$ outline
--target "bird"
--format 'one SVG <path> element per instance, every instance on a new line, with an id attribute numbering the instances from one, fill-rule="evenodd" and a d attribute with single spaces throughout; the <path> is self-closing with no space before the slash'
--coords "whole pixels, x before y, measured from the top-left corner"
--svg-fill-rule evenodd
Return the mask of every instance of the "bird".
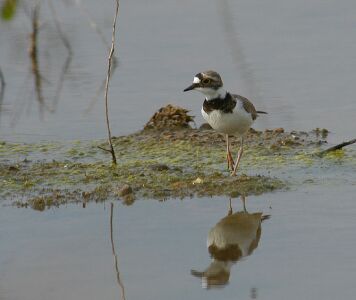
<path id="1" fill-rule="evenodd" d="M 229 202 L 229 208 L 227 216 L 223 217 L 214 227 L 209 230 L 207 241 L 207 247 L 212 259 L 210 265 L 203 271 L 191 270 L 191 274 L 195 277 L 202 278 L 203 287 L 209 288 L 212 287 L 222 287 L 229 282 L 231 267 L 238 262 L 252 254 L 259 244 L 262 230 L 261 225 L 263 221 L 269 219 L 271 215 L 265 215 L 261 212 L 250 213 L 246 210 L 245 201 L 245 196 L 241 196 L 244 210 L 233 213 L 230 197 Z"/>
<path id="2" fill-rule="evenodd" d="M 244 97 L 236 94 L 232 94 L 224 89 L 223 82 L 219 73 L 212 70 L 208 70 L 196 74 L 191 85 L 184 89 L 184 92 L 193 90 L 201 92 L 205 97 L 201 111 L 203 117 L 213 129 L 225 135 L 226 141 L 226 152 L 227 164 L 232 176 L 235 176 L 243 153 L 243 149 L 244 137 L 247 132 L 259 114 L 268 114 L 263 111 L 257 111 L 251 101 Z M 240 147 L 236 159 L 235 163 L 230 150 L 231 146 L 229 140 L 229 136 L 236 136 L 240 138 Z"/>

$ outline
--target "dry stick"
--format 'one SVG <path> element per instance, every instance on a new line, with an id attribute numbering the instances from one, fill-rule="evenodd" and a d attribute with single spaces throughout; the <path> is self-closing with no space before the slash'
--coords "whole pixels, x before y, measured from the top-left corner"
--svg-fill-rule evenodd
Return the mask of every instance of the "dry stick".
<path id="1" fill-rule="evenodd" d="M 30 71 L 24 79 L 23 83 L 18 89 L 14 106 L 13 113 L 10 120 L 10 127 L 12 128 L 16 126 L 22 115 L 26 106 L 26 103 L 25 103 L 28 98 L 27 96 L 26 98 L 28 87 L 28 83 L 30 79 L 31 75 Z"/>
<path id="2" fill-rule="evenodd" d="M 112 161 L 116 166 L 117 162 L 115 152 L 112 144 L 112 140 L 110 126 L 108 112 L 108 91 L 111 72 L 112 63 L 112 59 L 115 47 L 115 40 L 116 22 L 118 14 L 119 8 L 119 0 L 116 0 L 116 7 L 114 20 L 112 30 L 112 40 L 111 47 L 108 60 L 108 68 L 106 81 L 105 90 L 105 106 L 106 120 L 108 135 L 108 141 L 110 149 L 111 150 L 109 150 L 112 156 Z"/>
<path id="3" fill-rule="evenodd" d="M 80 0 L 73 0 L 73 2 L 77 5 L 80 10 L 87 18 L 91 27 L 96 31 L 105 46 L 109 45 L 108 44 L 105 35 L 98 25 L 94 20 L 90 13 L 88 11 L 82 4 Z"/>
<path id="4" fill-rule="evenodd" d="M 55 91 L 54 98 L 52 105 L 53 107 L 53 111 L 55 111 L 57 107 L 60 97 L 61 92 L 64 84 L 65 76 L 67 73 L 69 69 L 70 64 L 72 59 L 72 55 L 68 55 L 64 63 L 63 64 L 59 79 L 58 78 L 58 82 L 57 87 Z"/>
<path id="5" fill-rule="evenodd" d="M 106 47 L 108 47 L 108 51 L 110 51 L 109 43 L 107 41 L 105 35 L 99 26 L 94 20 L 92 16 L 89 12 L 82 4 L 81 0 L 73 0 L 73 1 L 77 6 L 79 8 L 80 12 L 84 14 L 88 20 L 89 24 L 98 35 L 105 46 Z M 100 93 L 104 90 L 106 81 L 104 78 L 101 84 L 98 88 L 95 94 L 95 95 L 90 102 L 87 108 L 85 109 L 84 114 L 88 114 L 92 109 L 98 100 L 99 98 Z M 117 65 L 117 58 L 113 54 L 112 60 L 111 75 L 113 75 Z"/>
<path id="6" fill-rule="evenodd" d="M 356 143 L 356 139 L 352 139 L 352 140 L 341 143 L 322 151 L 315 154 L 317 156 L 321 157 L 327 154 L 327 153 L 341 149 L 346 146 Z"/>
<path id="7" fill-rule="evenodd" d="M 80 11 L 80 12 L 84 14 L 88 20 L 89 24 L 98 35 L 105 46 L 106 47 L 108 47 L 108 51 L 110 51 L 109 43 L 107 41 L 105 35 L 99 26 L 94 20 L 92 16 L 87 9 L 83 6 L 81 1 L 79 0 L 73 0 L 73 1 L 78 7 Z M 104 90 L 106 81 L 105 77 L 102 82 L 99 87 L 98 87 L 94 97 L 91 100 L 88 106 L 85 110 L 84 113 L 85 115 L 89 113 L 97 102 L 99 98 L 100 93 Z M 111 75 L 113 75 L 117 65 L 117 60 L 115 56 L 116 55 L 113 55 L 112 62 Z"/>
<path id="8" fill-rule="evenodd" d="M 84 114 L 85 115 L 90 113 L 94 106 L 97 102 L 101 94 L 105 87 L 106 79 L 103 79 L 103 80 L 100 85 L 97 89 L 95 94 L 90 101 L 87 108 L 85 109 Z M 116 65 L 113 65 L 111 75 L 114 73 L 114 66 Z"/>
<path id="9" fill-rule="evenodd" d="M 0 103 L 2 102 L 4 94 L 5 89 L 5 85 L 6 85 L 4 76 L 2 71 L 0 67 Z M 1 106 L 0 108 L 1 110 Z"/>
<path id="10" fill-rule="evenodd" d="M 2 92 L 5 87 L 5 83 L 6 85 L 3 73 L 1 69 L 1 66 L 0 69 L 0 78 L 1 90 Z"/>
<path id="11" fill-rule="evenodd" d="M 41 82 L 42 78 L 39 71 L 37 56 L 37 38 L 39 27 L 38 20 L 36 21 L 34 17 L 34 12 L 40 4 L 41 0 L 37 0 L 34 5 L 34 10 L 32 7 L 33 0 L 30 4 L 22 0 L 20 3 L 25 15 L 29 18 L 31 24 L 32 32 L 29 33 L 29 50 L 28 48 L 29 56 L 31 61 L 32 69 L 27 75 L 24 79 L 23 83 L 19 89 L 16 98 L 14 112 L 11 118 L 10 123 L 10 127 L 15 127 L 17 123 L 20 119 L 26 107 L 26 100 L 29 99 L 27 89 L 28 91 L 28 83 L 32 74 L 35 79 L 35 89 L 34 93 L 38 93 L 37 92 L 36 82 Z M 30 107 L 31 104 L 29 100 L 27 107 Z M 42 107 L 40 103 L 40 115 L 41 113 Z M 30 98 L 32 101 L 32 93 Z"/>
<path id="12" fill-rule="evenodd" d="M 30 34 L 30 42 L 29 53 L 32 65 L 32 71 L 34 76 L 35 82 L 35 88 L 37 96 L 37 98 L 40 104 L 40 116 L 43 117 L 43 112 L 42 107 L 43 101 L 44 103 L 42 92 L 42 88 L 41 77 L 39 69 L 38 60 L 37 40 L 38 34 L 38 29 L 39 25 L 38 24 L 39 7 L 39 2 L 37 2 L 34 7 L 31 18 L 32 26 L 32 31 Z"/>
<path id="13" fill-rule="evenodd" d="M 103 80 L 99 87 L 98 87 L 94 97 L 91 100 L 87 108 L 85 109 L 84 114 L 85 115 L 89 113 L 91 111 L 98 100 L 99 98 L 99 96 L 104 89 L 105 87 L 106 79 L 103 79 Z M 117 60 L 115 56 L 114 54 L 112 62 L 111 75 L 113 75 L 117 65 Z"/>
<path id="14" fill-rule="evenodd" d="M 59 19 L 54 6 L 52 0 L 48 1 L 53 18 L 54 19 L 56 28 L 61 39 L 64 45 L 68 52 L 68 55 L 63 65 L 58 82 L 54 97 L 53 104 L 53 110 L 55 110 L 57 106 L 63 86 L 65 76 L 69 68 L 72 58 L 72 54 L 73 54 L 71 46 L 69 41 L 63 32 L 61 27 L 61 23 Z"/>
<path id="15" fill-rule="evenodd" d="M 124 286 L 121 280 L 120 274 L 118 266 L 118 260 L 117 255 L 115 249 L 113 234 L 113 211 L 114 205 L 111 201 L 110 218 L 110 236 L 112 249 L 112 253 L 114 257 L 115 270 L 116 272 L 117 281 L 121 291 L 121 298 L 125 300 L 125 291 Z"/>
<path id="16" fill-rule="evenodd" d="M 47 109 L 50 113 L 54 111 L 49 107 L 47 105 L 43 96 L 42 89 L 42 81 L 43 79 L 40 72 L 39 62 L 38 55 L 38 47 L 37 49 L 38 41 L 39 24 L 39 20 L 40 0 L 34 6 L 31 18 L 32 27 L 32 31 L 30 34 L 30 40 L 29 55 L 31 60 L 32 66 L 32 71 L 34 78 L 35 90 L 39 104 L 40 113 L 40 117 L 43 118 L 43 108 Z"/>
<path id="17" fill-rule="evenodd" d="M 2 105 L 4 97 L 5 89 L 5 83 L 6 85 L 3 73 L 0 67 L 0 116 L 1 118 Z"/>
<path id="18" fill-rule="evenodd" d="M 235 22 L 230 5 L 229 1 L 225 0 L 216 2 L 218 6 L 217 9 L 222 24 L 225 40 L 236 68 L 242 76 L 242 78 L 247 87 L 249 95 L 255 99 L 257 99 L 259 94 L 259 90 L 254 73 L 248 62 L 245 54 L 244 47 Z"/>
<path id="19" fill-rule="evenodd" d="M 49 7 L 53 17 L 55 24 L 56 28 L 61 39 L 68 52 L 69 56 L 73 55 L 72 54 L 72 50 L 69 41 L 63 32 L 61 28 L 61 26 L 60 21 L 58 17 L 54 6 L 52 2 L 52 0 L 49 0 L 48 3 L 49 3 Z"/>

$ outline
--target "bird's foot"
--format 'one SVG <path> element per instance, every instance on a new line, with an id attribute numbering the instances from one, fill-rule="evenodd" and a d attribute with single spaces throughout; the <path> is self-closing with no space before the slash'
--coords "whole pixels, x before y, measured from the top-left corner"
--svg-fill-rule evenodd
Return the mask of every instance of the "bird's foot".
<path id="1" fill-rule="evenodd" d="M 237 176 L 236 171 L 237 170 L 232 170 L 231 169 L 230 174 L 232 177 Z"/>

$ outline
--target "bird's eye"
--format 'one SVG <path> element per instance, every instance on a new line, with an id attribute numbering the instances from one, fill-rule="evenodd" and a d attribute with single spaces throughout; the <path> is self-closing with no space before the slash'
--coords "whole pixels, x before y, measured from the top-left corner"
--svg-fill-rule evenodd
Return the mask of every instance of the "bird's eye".
<path id="1" fill-rule="evenodd" d="M 203 84 L 208 84 L 212 81 L 208 78 L 204 78 L 202 81 Z"/>

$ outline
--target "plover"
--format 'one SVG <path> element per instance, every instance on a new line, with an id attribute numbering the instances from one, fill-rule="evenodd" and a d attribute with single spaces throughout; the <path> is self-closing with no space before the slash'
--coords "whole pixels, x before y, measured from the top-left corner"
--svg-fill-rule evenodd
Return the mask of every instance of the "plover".
<path id="1" fill-rule="evenodd" d="M 227 92 L 223 87 L 223 83 L 219 74 L 214 71 L 210 70 L 196 74 L 191 85 L 183 91 L 197 90 L 204 94 L 205 98 L 201 111 L 204 118 L 210 125 L 214 129 L 219 132 L 224 134 L 226 138 L 226 143 L 227 161 L 228 167 L 231 171 L 231 175 L 235 177 L 243 152 L 243 148 L 244 136 L 258 116 L 259 113 L 267 113 L 262 111 L 257 111 L 252 103 L 245 97 Z M 229 136 L 233 136 L 232 135 L 240 137 L 240 147 L 235 164 L 231 154 Z"/>
<path id="2" fill-rule="evenodd" d="M 264 215 L 260 212 L 249 213 L 246 209 L 245 202 L 245 197 L 241 196 L 244 210 L 233 213 L 230 197 L 228 215 L 221 219 L 214 227 L 210 229 L 207 240 L 207 247 L 212 259 L 210 265 L 203 271 L 191 270 L 192 275 L 202 279 L 202 283 L 205 288 L 224 286 L 228 283 L 230 275 L 231 267 L 236 263 L 251 255 L 258 246 L 260 240 L 262 229 L 262 222 L 270 218 L 270 215 Z"/>

